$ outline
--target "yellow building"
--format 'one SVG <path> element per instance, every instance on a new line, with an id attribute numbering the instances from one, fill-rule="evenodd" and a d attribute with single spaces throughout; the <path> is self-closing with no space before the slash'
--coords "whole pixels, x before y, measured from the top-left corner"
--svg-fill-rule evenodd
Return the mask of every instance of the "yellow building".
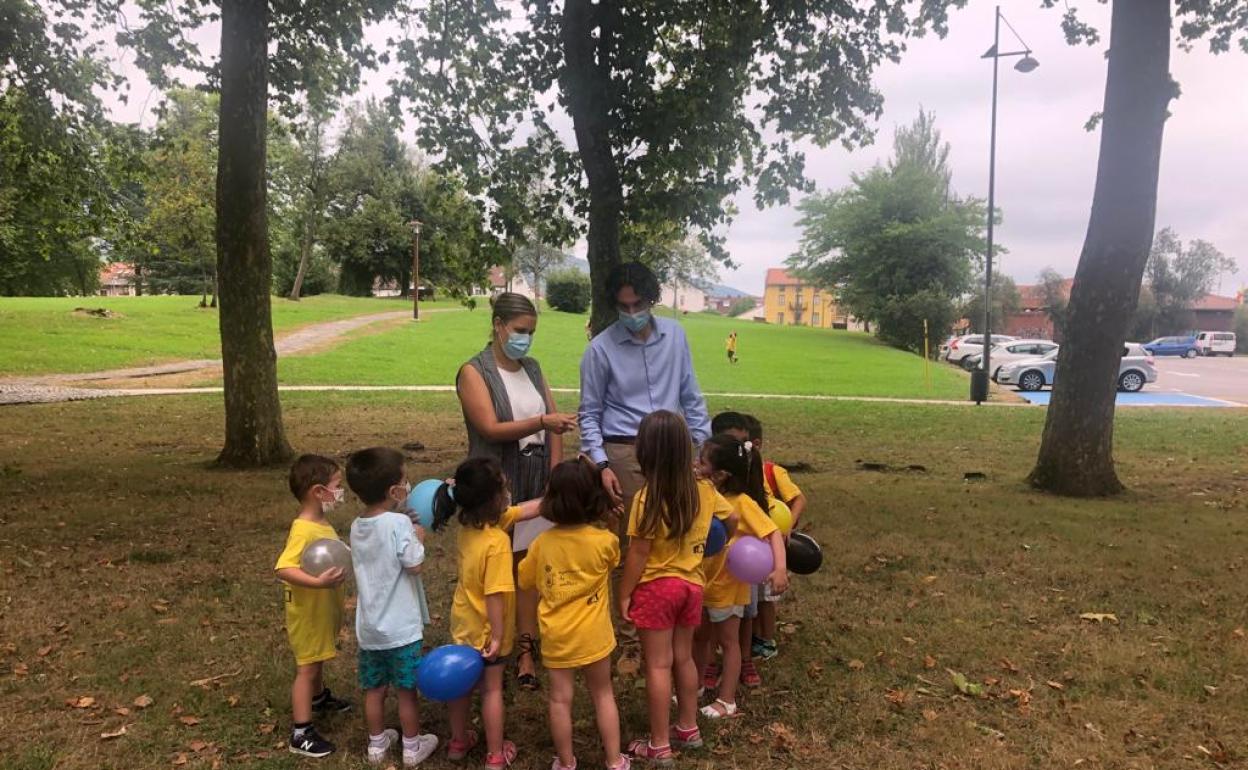
<path id="1" fill-rule="evenodd" d="M 767 270 L 763 306 L 764 320 L 768 323 L 780 325 L 800 325 L 821 328 L 847 328 L 850 321 L 846 313 L 842 312 L 835 302 L 833 293 L 815 286 L 803 283 L 783 269 L 773 268 Z"/>

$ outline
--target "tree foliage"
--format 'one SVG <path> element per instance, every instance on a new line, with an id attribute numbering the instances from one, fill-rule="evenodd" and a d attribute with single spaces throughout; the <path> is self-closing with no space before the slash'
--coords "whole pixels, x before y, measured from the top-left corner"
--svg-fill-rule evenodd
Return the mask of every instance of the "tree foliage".
<path id="1" fill-rule="evenodd" d="M 585 313 L 589 309 L 591 297 L 590 278 L 581 271 L 574 268 L 565 268 L 551 273 L 547 279 L 547 300 L 551 307 L 559 311 L 577 314 Z"/>
<path id="2" fill-rule="evenodd" d="M 406 74 L 396 93 L 420 124 L 424 141 L 446 152 L 446 161 L 476 180 L 506 166 L 516 148 L 532 146 L 519 133 L 539 138 L 553 175 L 576 194 L 576 210 L 588 223 L 588 254 L 595 291 L 595 329 L 611 321 L 610 304 L 603 295 L 606 271 L 621 260 L 621 227 L 667 222 L 695 232 L 716 258 L 726 258 L 716 229 L 733 217 L 729 197 L 753 183 L 758 205 L 787 201 L 790 189 L 809 190 L 804 157 L 796 142 L 862 144 L 872 137 L 869 121 L 881 111 L 881 97 L 869 81 L 877 65 L 900 57 L 905 35 L 933 26 L 942 31 L 947 5 L 961 3 L 931 0 L 912 13 L 910 4 L 823 0 L 807 3 L 726 2 L 614 2 L 526 0 L 516 18 L 493 2 L 450 0 L 416 9 L 415 39 L 399 45 Z M 577 163 L 549 130 L 552 90 L 573 119 Z"/>
<path id="3" fill-rule="evenodd" d="M 1145 281 L 1149 301 L 1145 304 L 1143 295 L 1133 323 L 1134 332 L 1141 338 L 1186 332 L 1194 329 L 1194 318 L 1190 309 L 1195 303 L 1213 290 L 1222 274 L 1235 272 L 1236 266 L 1235 260 L 1224 255 L 1211 243 L 1198 239 L 1185 245 L 1171 228 L 1167 227 L 1156 234 L 1145 270 Z"/>
<path id="4" fill-rule="evenodd" d="M 931 329 L 947 329 L 955 319 L 957 300 L 970 289 L 974 263 L 984 250 L 985 209 L 976 198 L 960 199 L 949 190 L 948 151 L 929 117 L 922 115 L 909 127 L 896 132 L 893 160 L 886 166 L 877 165 L 865 174 L 854 175 L 849 188 L 812 196 L 800 202 L 802 238 L 799 250 L 788 263 L 811 281 L 838 294 L 838 302 L 858 318 L 876 325 L 883 340 L 916 352 L 923 349 L 922 319 L 927 318 Z"/>
<path id="5" fill-rule="evenodd" d="M 1018 312 L 1021 305 L 1021 296 L 1014 280 L 1008 275 L 996 274 L 993 279 L 991 312 L 994 327 L 1000 332 L 1000 322 L 1008 316 Z M 961 315 L 969 321 L 971 330 L 978 333 L 983 333 L 984 310 L 983 275 L 981 272 L 972 283 L 977 288 L 972 291 L 969 298 L 961 307 Z"/>

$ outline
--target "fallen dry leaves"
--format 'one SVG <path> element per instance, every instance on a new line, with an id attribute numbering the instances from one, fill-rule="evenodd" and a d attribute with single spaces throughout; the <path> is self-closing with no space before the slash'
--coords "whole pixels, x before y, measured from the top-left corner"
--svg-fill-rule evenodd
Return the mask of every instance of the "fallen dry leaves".
<path id="1" fill-rule="evenodd" d="M 77 698 L 67 700 L 66 703 L 70 708 L 84 709 L 89 708 L 95 705 L 95 698 L 90 696 L 81 696 Z"/>
<path id="2" fill-rule="evenodd" d="M 115 730 L 102 732 L 100 735 L 100 740 L 111 740 L 125 735 L 127 731 L 127 726 L 123 724 Z"/>
<path id="3" fill-rule="evenodd" d="M 149 695 L 143 694 L 134 699 L 133 704 L 136 708 L 145 709 L 153 705 L 154 701 Z"/>

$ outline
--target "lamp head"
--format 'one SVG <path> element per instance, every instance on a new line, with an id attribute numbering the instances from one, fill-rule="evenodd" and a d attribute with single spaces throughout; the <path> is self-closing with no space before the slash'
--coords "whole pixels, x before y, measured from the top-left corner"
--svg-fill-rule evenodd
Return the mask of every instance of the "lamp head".
<path id="1" fill-rule="evenodd" d="M 1029 73 L 1035 70 L 1039 65 L 1038 61 L 1030 55 L 1030 52 L 1023 56 L 1015 65 L 1015 69 L 1021 73 Z"/>

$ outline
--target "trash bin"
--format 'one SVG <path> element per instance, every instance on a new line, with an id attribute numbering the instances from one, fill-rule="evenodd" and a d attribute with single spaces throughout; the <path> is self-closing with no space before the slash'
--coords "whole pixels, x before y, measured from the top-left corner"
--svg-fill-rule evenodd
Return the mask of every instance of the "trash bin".
<path id="1" fill-rule="evenodd" d="M 982 368 L 977 368 L 971 371 L 970 399 L 978 404 L 988 400 L 989 388 L 989 380 L 987 371 Z"/>

